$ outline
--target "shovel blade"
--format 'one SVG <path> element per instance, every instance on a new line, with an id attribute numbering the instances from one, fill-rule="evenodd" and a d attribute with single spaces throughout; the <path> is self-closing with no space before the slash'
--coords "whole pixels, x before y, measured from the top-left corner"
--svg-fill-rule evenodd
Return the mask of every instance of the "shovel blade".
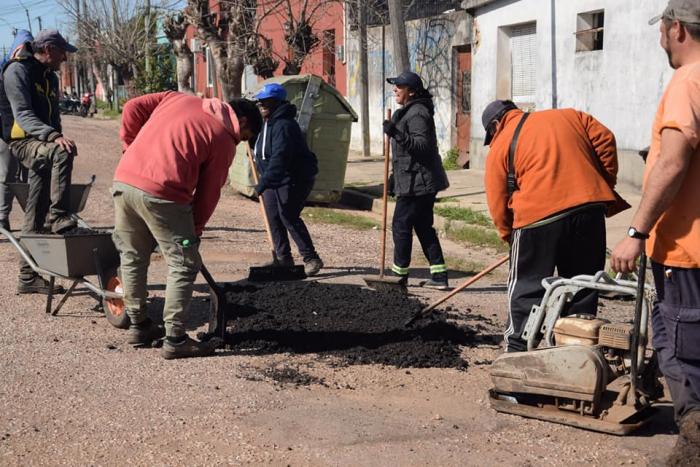
<path id="1" fill-rule="evenodd" d="M 365 276 L 363 279 L 368 287 L 380 292 L 396 292 L 407 293 L 407 288 L 405 282 L 401 282 L 401 278 L 397 277 L 375 276 Z"/>

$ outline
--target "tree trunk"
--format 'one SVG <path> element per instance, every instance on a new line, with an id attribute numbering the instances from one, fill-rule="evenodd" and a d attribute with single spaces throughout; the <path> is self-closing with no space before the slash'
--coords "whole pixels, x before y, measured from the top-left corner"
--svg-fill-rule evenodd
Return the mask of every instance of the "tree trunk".
<path id="1" fill-rule="evenodd" d="M 410 69 L 410 63 L 407 42 L 407 38 L 401 0 L 388 0 L 388 6 L 392 33 L 393 51 L 395 66 L 395 71 L 397 74 Z"/>
<path id="2" fill-rule="evenodd" d="M 359 50 L 360 54 L 359 63 L 360 87 L 360 99 L 361 115 L 360 117 L 362 137 L 362 147 L 363 157 L 370 157 L 370 140 L 369 117 L 369 90 L 368 67 L 368 48 L 367 33 L 366 10 L 366 0 L 357 0 L 358 10 L 358 16 Z"/>

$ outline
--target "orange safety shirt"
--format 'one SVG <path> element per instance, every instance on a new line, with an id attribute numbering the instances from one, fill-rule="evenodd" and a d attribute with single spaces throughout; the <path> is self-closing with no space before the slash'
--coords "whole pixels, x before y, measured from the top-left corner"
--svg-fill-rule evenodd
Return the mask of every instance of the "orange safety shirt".
<path id="1" fill-rule="evenodd" d="M 652 230 L 646 247 L 649 255 L 653 260 L 664 265 L 685 268 L 700 268 L 700 61 L 677 69 L 659 104 L 652 130 L 652 140 L 648 156 L 644 179 L 645 184 L 653 165 L 665 163 L 661 149 L 661 134 L 664 129 L 671 128 L 681 131 L 693 149 L 693 154 L 682 184 L 670 206 L 662 215 Z"/>
<path id="2" fill-rule="evenodd" d="M 528 117 L 521 130 L 514 160 L 515 172 L 518 188 L 509 200 L 506 186 L 509 146 L 523 111 L 511 110 L 501 120 L 492 140 L 486 162 L 485 185 L 488 206 L 493 220 L 502 238 L 507 241 L 513 229 L 522 228 L 556 214 L 589 203 L 614 201 L 613 189 L 615 185 L 618 167 L 616 144 L 613 133 L 590 115 L 573 109 L 559 109 L 534 112 Z M 597 168 L 597 163 L 603 167 L 602 172 Z"/>

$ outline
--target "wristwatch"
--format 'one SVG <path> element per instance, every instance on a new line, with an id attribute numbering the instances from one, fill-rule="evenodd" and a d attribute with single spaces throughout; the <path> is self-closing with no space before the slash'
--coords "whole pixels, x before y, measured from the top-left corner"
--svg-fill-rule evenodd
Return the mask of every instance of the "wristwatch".
<path id="1" fill-rule="evenodd" d="M 628 230 L 628 236 L 633 238 L 640 239 L 644 240 L 649 238 L 649 234 L 647 233 L 643 233 L 639 231 L 634 227 L 630 227 Z"/>

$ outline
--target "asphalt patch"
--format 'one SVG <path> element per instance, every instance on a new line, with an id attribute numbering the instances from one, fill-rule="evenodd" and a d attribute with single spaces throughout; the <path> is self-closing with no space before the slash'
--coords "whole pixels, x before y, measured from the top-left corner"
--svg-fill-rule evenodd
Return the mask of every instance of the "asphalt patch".
<path id="1" fill-rule="evenodd" d="M 344 365 L 377 363 L 403 368 L 466 368 L 467 364 L 461 357 L 461 346 L 474 344 L 475 330 L 448 320 L 439 312 L 418 321 L 410 327 L 403 326 L 405 322 L 425 305 L 415 298 L 397 293 L 384 293 L 357 286 L 342 284 L 326 284 L 315 282 L 297 282 L 292 283 L 272 283 L 258 287 L 242 286 L 234 284 L 221 284 L 225 289 L 227 317 L 236 318 L 228 322 L 227 346 L 234 352 L 261 355 L 287 352 L 300 354 L 311 353 L 332 357 L 337 364 Z"/>

